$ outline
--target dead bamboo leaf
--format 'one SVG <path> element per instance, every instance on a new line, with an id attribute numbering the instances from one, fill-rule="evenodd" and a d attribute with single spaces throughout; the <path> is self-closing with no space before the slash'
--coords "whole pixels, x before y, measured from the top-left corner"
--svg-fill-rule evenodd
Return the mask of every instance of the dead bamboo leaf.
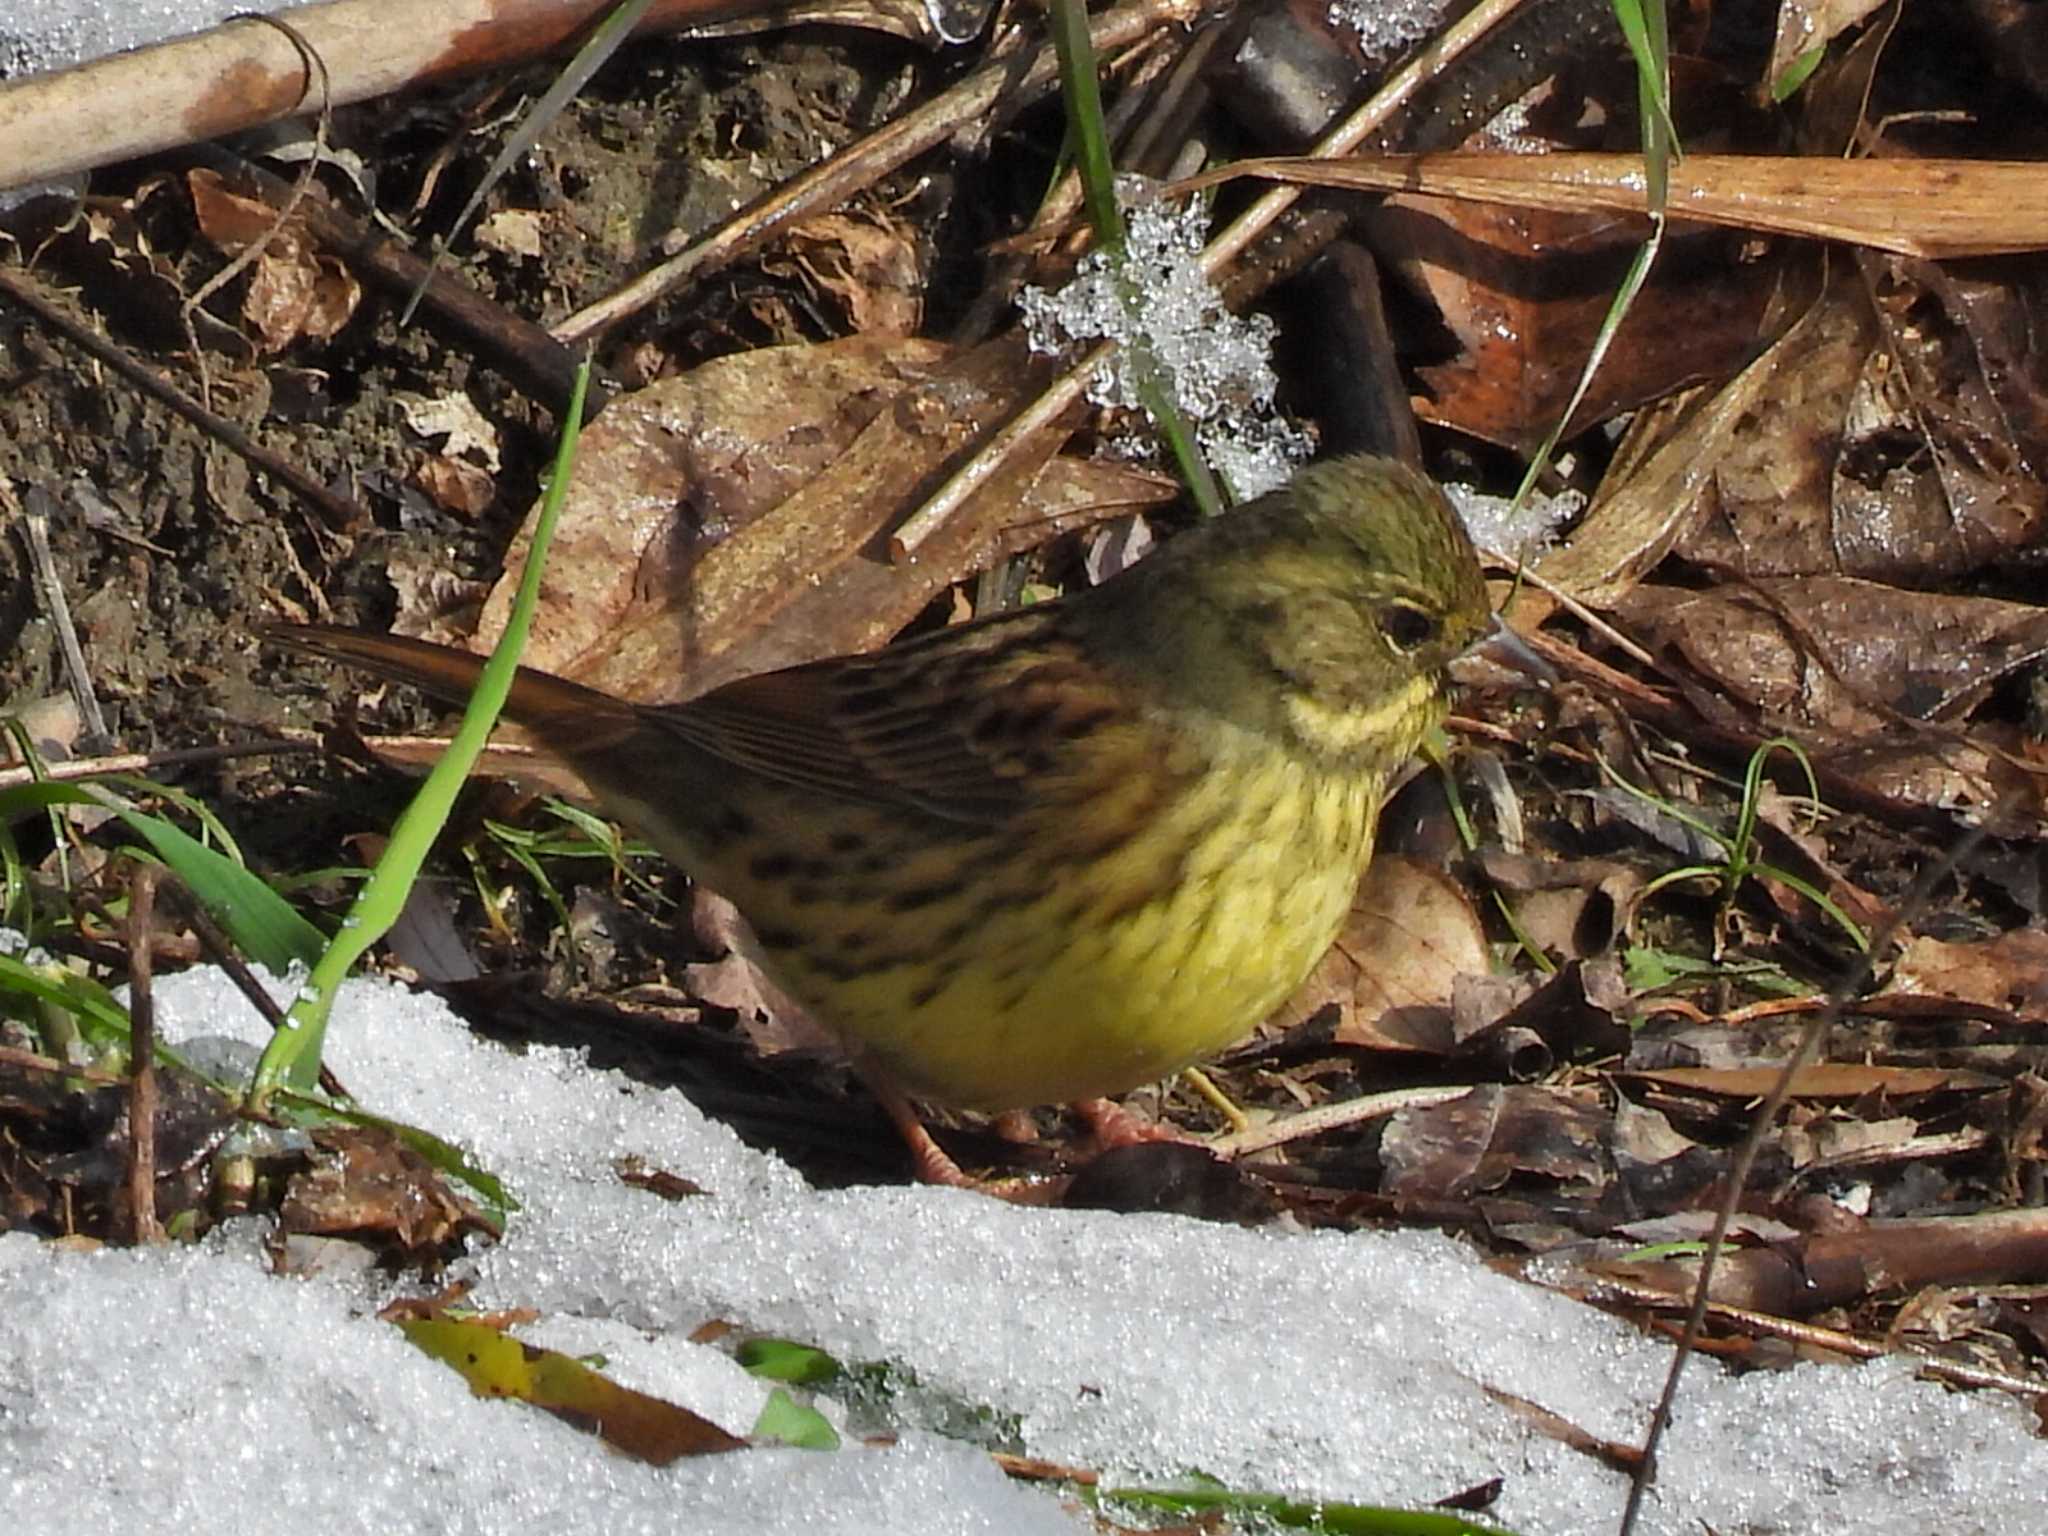
<path id="1" fill-rule="evenodd" d="M 1697 155 L 1671 165 L 1668 206 L 1674 220 L 1722 225 L 1757 232 L 1838 240 L 1907 255 L 1941 259 L 2033 251 L 2048 244 L 2048 165 L 2018 161 L 1907 159 L 1840 160 L 1798 156 Z M 1647 235 L 1646 178 L 1641 155 L 1569 152 L 1535 155 L 1444 152 L 1327 159 L 1256 157 L 1175 185 L 1178 194 L 1249 175 L 1294 184 L 1468 199 L 1529 208 L 1642 214 Z"/>

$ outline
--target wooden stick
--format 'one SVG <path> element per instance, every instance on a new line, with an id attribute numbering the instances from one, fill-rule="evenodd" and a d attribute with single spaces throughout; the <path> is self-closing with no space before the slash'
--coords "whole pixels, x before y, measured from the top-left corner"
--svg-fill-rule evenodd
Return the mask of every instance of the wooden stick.
<path id="1" fill-rule="evenodd" d="M 318 109 L 320 96 L 293 41 L 259 19 L 230 21 L 218 28 L 0 86 L 0 189 L 53 179 L 157 151 L 216 138 Z M 291 24 L 328 68 L 335 107 L 419 85 L 512 65 L 555 51 L 577 38 L 610 8 L 611 0 L 406 0 L 400 21 L 391 0 L 330 0 L 290 11 Z M 641 26 L 642 33 L 702 26 L 748 14 L 780 17 L 792 7 L 753 0 L 655 0 Z"/>

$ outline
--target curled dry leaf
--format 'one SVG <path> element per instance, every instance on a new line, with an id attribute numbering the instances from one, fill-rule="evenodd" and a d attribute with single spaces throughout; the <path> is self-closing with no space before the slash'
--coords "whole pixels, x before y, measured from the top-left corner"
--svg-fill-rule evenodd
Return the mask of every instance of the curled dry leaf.
<path id="1" fill-rule="evenodd" d="M 441 508 L 466 519 L 474 519 L 488 509 L 495 495 L 495 483 L 488 471 L 465 460 L 436 455 L 426 458 L 414 469 L 414 483 Z"/>
<path id="2" fill-rule="evenodd" d="M 1536 565 L 1545 579 L 1592 606 L 1610 609 L 1669 552 L 1752 576 L 1842 574 L 1916 581 L 1975 569 L 2028 543 L 2048 520 L 2048 488 L 2016 467 L 2048 458 L 2048 368 L 2030 340 L 2042 328 L 2034 285 L 2015 272 L 1970 285 L 1925 263 L 1890 262 L 1873 270 L 1919 274 L 1924 303 L 1901 297 L 1886 302 L 1924 322 L 1932 336 L 1906 348 L 1915 361 L 1908 370 L 1886 343 L 1865 284 L 1843 278 L 1734 379 L 1645 410 L 1631 427 L 1593 503 L 1567 542 Z M 1525 592 L 1510 617 L 1527 624 L 1547 609 L 1547 599 Z M 1918 337 L 1921 332 L 1894 323 L 1891 337 Z"/>
<path id="3" fill-rule="evenodd" d="M 691 926 L 699 941 L 726 952 L 718 959 L 685 967 L 684 986 L 691 996 L 735 1013 L 752 1046 L 764 1057 L 791 1051 L 825 1052 L 836 1057 L 845 1054 L 835 1037 L 786 994 L 760 969 L 753 957 L 756 948 L 746 920 L 729 901 L 700 885 L 692 888 Z"/>
<path id="4" fill-rule="evenodd" d="M 313 1132 L 318 1151 L 309 1169 L 292 1178 L 279 1213 L 280 1230 L 289 1233 L 373 1235 L 409 1259 L 445 1251 L 471 1232 L 495 1233 L 495 1224 L 463 1193 L 387 1128 L 336 1125 Z"/>
<path id="5" fill-rule="evenodd" d="M 2033 749 L 2010 724 L 1970 722 L 1967 735 L 1956 729 L 1999 682 L 2048 653 L 2048 612 L 2030 605 L 1914 592 L 1844 578 L 1764 579 L 1705 592 L 1639 588 L 1615 606 L 1626 622 L 1705 682 L 1687 686 L 1692 705 L 1710 721 L 1760 736 L 1784 731 L 1826 752 L 1818 766 L 1830 799 L 1839 804 L 1861 800 L 1982 815 L 1997 836 L 2037 837 L 2044 820 L 2043 778 L 2026 766 Z"/>
<path id="6" fill-rule="evenodd" d="M 386 563 L 385 573 L 397 595 L 397 608 L 391 627 L 393 633 L 443 641 L 455 640 L 473 631 L 489 588 L 485 583 L 461 576 L 445 560 L 399 551 Z"/>
<path id="7" fill-rule="evenodd" d="M 1382 1192 L 1391 1198 L 1418 1201 L 1461 1200 L 1499 1188 L 1518 1173 L 1594 1187 L 1606 1183 L 1612 1172 L 1603 1147 L 1609 1115 L 1591 1095 L 1547 1088 L 1485 1086 L 1447 1103 L 1400 1110 L 1390 1121 L 1381 1139 Z"/>
<path id="8" fill-rule="evenodd" d="M 405 392 L 394 392 L 391 398 L 409 429 L 423 439 L 441 439 L 441 450 L 450 457 L 465 455 L 491 472 L 500 469 L 501 456 L 498 430 L 465 392 L 456 391 L 433 397 Z"/>
<path id="9" fill-rule="evenodd" d="M 1613 1056 L 1628 1050 L 1630 999 L 1618 965 L 1610 960 L 1572 961 L 1532 986 L 1518 977 L 1511 991 L 1496 985 L 1505 978 L 1467 976 L 1460 980 L 1453 1007 L 1453 1019 L 1461 1050 L 1489 1049 L 1506 1064 L 1539 1054 L 1546 1072 L 1550 1062 L 1592 1055 Z"/>
<path id="10" fill-rule="evenodd" d="M 244 317 L 256 333 L 260 352 L 275 353 L 302 336 L 315 340 L 329 339 L 346 325 L 361 301 L 361 287 L 344 263 L 319 251 L 296 221 L 288 219 L 277 229 L 277 212 L 263 202 L 233 194 L 215 172 L 194 169 L 187 178 L 199 227 L 214 244 L 233 255 L 260 243 L 261 248 L 243 303 Z"/>
<path id="11" fill-rule="evenodd" d="M 916 241 L 907 226 L 845 213 L 833 213 L 816 216 L 791 229 L 786 239 L 787 260 L 812 288 L 836 301 L 856 333 L 911 337 L 921 328 L 924 279 Z M 775 270 L 780 263 L 771 258 L 763 261 L 764 270 Z"/>
<path id="12" fill-rule="evenodd" d="M 1606 954 L 1625 931 L 1645 877 L 1632 866 L 1616 860 L 1540 858 L 1489 848 L 1481 850 L 1480 861 L 1489 879 L 1503 891 L 1514 894 L 1513 907 L 1518 924 L 1531 941 L 1547 953 L 1572 960 Z"/>

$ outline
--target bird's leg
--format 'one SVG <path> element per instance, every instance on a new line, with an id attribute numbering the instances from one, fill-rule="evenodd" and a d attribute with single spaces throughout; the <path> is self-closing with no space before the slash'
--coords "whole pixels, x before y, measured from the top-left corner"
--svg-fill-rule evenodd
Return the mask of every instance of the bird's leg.
<path id="1" fill-rule="evenodd" d="M 1193 1139 L 1184 1133 L 1141 1114 L 1107 1098 L 1093 1098 L 1073 1102 L 1069 1107 L 1087 1124 L 1099 1151 L 1146 1142 L 1187 1142 Z"/>
<path id="2" fill-rule="evenodd" d="M 889 1080 L 877 1072 L 856 1066 L 855 1071 L 891 1120 L 911 1154 L 916 1182 L 965 1189 L 1013 1204 L 1040 1206 L 1054 1203 L 1068 1180 L 1064 1179 L 1027 1178 L 978 1180 L 968 1175 L 935 1141 L 907 1097 Z"/>
<path id="3" fill-rule="evenodd" d="M 907 1097 L 880 1073 L 856 1066 L 856 1073 L 887 1114 L 910 1153 L 916 1182 L 952 1187 L 976 1189 L 982 1188 L 935 1141 Z"/>

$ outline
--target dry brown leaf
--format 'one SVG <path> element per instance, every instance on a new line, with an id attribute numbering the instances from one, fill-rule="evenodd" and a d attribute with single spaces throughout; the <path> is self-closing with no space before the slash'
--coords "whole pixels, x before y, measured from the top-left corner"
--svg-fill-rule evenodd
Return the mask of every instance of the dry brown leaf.
<path id="1" fill-rule="evenodd" d="M 1957 290 L 1946 308 L 1908 274 L 1940 270 L 1894 260 L 1879 263 L 1890 282 L 1883 302 L 1902 316 L 1890 329 L 1880 325 L 1863 284 L 1837 281 L 1775 348 L 1768 390 L 1756 392 L 1742 421 L 1714 457 L 1712 474 L 1699 486 L 1701 515 L 1676 547 L 1687 559 L 1752 576 L 1835 574 L 1881 578 L 1915 585 L 1980 568 L 2031 544 L 2048 520 L 2048 489 L 2023 467 L 2048 450 L 2047 367 L 2023 337 L 2038 307 L 2007 283 Z"/>
<path id="2" fill-rule="evenodd" d="M 1523 933 L 1544 952 L 1570 959 L 1582 959 L 1606 953 L 1624 932 L 1646 877 L 1631 866 L 1615 860 L 1539 858 L 1489 847 L 1480 850 L 1480 863 L 1495 887 L 1516 897 L 1511 904 Z"/>
<path id="3" fill-rule="evenodd" d="M 1519 1172 L 1589 1184 L 1605 1183 L 1611 1171 L 1601 1150 L 1608 1124 L 1608 1114 L 1598 1103 L 1565 1091 L 1545 1088 L 1487 1086 L 1446 1103 L 1402 1110 L 1392 1117 L 1381 1139 L 1382 1192 L 1393 1199 L 1432 1201 L 1460 1200 L 1498 1188 Z"/>
<path id="4" fill-rule="evenodd" d="M 1977 943 L 1951 943 L 1919 935 L 1910 941 L 1895 967 L 1888 992 L 1948 998 L 2004 1010 L 2029 1021 L 2048 1022 L 2048 934 L 2035 929 L 2018 929 Z"/>
<path id="5" fill-rule="evenodd" d="M 1374 859 L 1360 883 L 1345 927 L 1322 961 L 1272 1019 L 1275 1026 L 1289 1029 L 1332 1006 L 1338 1010 L 1335 1042 L 1374 1049 L 1448 1054 L 1454 1046 L 1448 1010 L 1458 976 L 1489 971 L 1491 959 L 1484 931 L 1463 889 L 1438 869 L 1401 855 L 1387 854 Z"/>
<path id="6" fill-rule="evenodd" d="M 234 254 L 262 242 L 243 304 L 243 315 L 256 333 L 261 352 L 278 352 L 300 336 L 322 341 L 336 334 L 352 317 L 361 300 L 361 287 L 345 264 L 319 251 L 296 222 L 288 220 L 274 230 L 278 213 L 261 201 L 232 194 L 215 172 L 194 169 L 187 178 L 200 231 L 222 249 Z"/>
<path id="7" fill-rule="evenodd" d="M 1709 1291 L 1716 1302 L 1789 1317 L 1866 1300 L 1874 1294 L 1912 1291 L 1929 1284 L 1980 1285 L 2035 1280 L 2048 1266 L 2048 1214 L 2037 1209 L 1870 1222 L 1839 1231 L 1811 1234 L 1721 1255 Z M 1697 1258 L 1596 1265 L 1602 1271 L 1685 1298 L 1697 1281 Z"/>
<path id="8" fill-rule="evenodd" d="M 547 216 L 541 210 L 508 208 L 495 211 L 477 222 L 473 237 L 479 246 L 505 255 L 537 260 L 543 253 L 543 232 Z"/>
<path id="9" fill-rule="evenodd" d="M 763 972 L 752 957 L 756 949 L 746 920 L 728 900 L 701 886 L 692 886 L 691 929 L 700 942 L 726 952 L 718 960 L 684 967 L 684 988 L 694 998 L 733 1011 L 752 1045 L 764 1058 L 793 1051 L 822 1052 L 838 1057 L 845 1052 L 829 1029 L 818 1023 Z"/>
<path id="10" fill-rule="evenodd" d="M 1855 1099 L 1880 1092 L 1894 1098 L 1938 1092 L 1981 1092 L 2002 1086 L 1997 1078 L 1957 1069 L 1896 1067 L 1861 1063 L 1813 1063 L 1797 1070 L 1790 1093 L 1793 1099 Z M 1772 1090 L 1780 1074 L 1778 1067 L 1766 1066 L 1722 1068 L 1672 1068 L 1654 1071 L 1627 1071 L 1616 1074 L 1617 1081 L 1650 1085 L 1690 1094 L 1704 1094 L 1747 1101 L 1762 1098 Z"/>
<path id="11" fill-rule="evenodd" d="M 392 633 L 441 640 L 458 638 L 473 632 L 489 589 L 487 584 L 461 575 L 451 568 L 447 561 L 401 550 L 395 553 L 385 566 L 385 574 L 397 594 L 397 607 L 391 626 Z"/>
<path id="12" fill-rule="evenodd" d="M 527 1344 L 482 1321 L 438 1315 L 397 1319 L 397 1326 L 415 1346 L 461 1374 L 479 1397 L 514 1397 L 549 1412 L 635 1458 L 661 1467 L 679 1458 L 748 1449 L 748 1442 L 686 1408 L 617 1384 L 578 1359 Z"/>
<path id="13" fill-rule="evenodd" d="M 312 1136 L 321 1153 L 310 1170 L 292 1178 L 279 1212 L 279 1228 L 288 1233 L 376 1235 L 410 1255 L 443 1250 L 469 1232 L 495 1232 L 494 1224 L 463 1193 L 387 1129 L 348 1126 L 320 1128 Z"/>
<path id="14" fill-rule="evenodd" d="M 742 675 L 876 646 L 891 638 L 950 582 L 1011 550 L 1175 494 L 1160 478 L 1129 469 L 1054 461 L 1060 429 L 1041 434 L 907 563 L 887 560 L 881 541 L 927 488 L 1024 394 L 1038 369 L 1015 339 L 956 355 L 927 341 L 859 336 L 823 345 L 766 349 L 720 360 L 616 402 L 590 429 L 550 560 L 528 657 L 536 664 L 630 699 L 675 702 Z M 517 576 L 507 576 L 487 604 L 480 639 L 500 633 Z M 517 572 L 524 534 L 507 563 Z"/>
<path id="15" fill-rule="evenodd" d="M 2048 655 L 2048 610 L 2021 603 L 1904 590 L 1848 577 L 1770 578 L 1698 592 L 1643 586 L 1630 593 L 1615 611 L 1645 642 L 1674 651 L 1718 689 L 1776 721 L 1845 738 L 1876 731 L 1902 716 L 1912 720 L 1951 721 L 1965 717 L 2003 677 Z"/>
<path id="16" fill-rule="evenodd" d="M 1590 216 L 1395 196 L 1370 213 L 1366 231 L 1375 251 L 1431 304 L 1459 345 L 1456 357 L 1419 366 L 1418 416 L 1520 450 L 1532 450 L 1552 431 L 1578 386 L 1581 366 L 1606 318 L 1615 286 L 1641 235 L 1607 213 Z M 1568 436 L 1703 378 L 1731 375 L 1751 357 L 1770 293 L 1772 269 L 1725 232 L 1708 232 L 1676 241 L 1627 315 L 1609 354 L 1565 431 Z"/>
<path id="17" fill-rule="evenodd" d="M 1890 1160 L 1899 1156 L 1916 1138 L 1920 1124 L 1910 1117 L 1896 1116 L 1873 1120 L 1843 1116 L 1824 1117 L 1782 1127 L 1778 1141 L 1793 1168 L 1837 1167 Z"/>
<path id="18" fill-rule="evenodd" d="M 488 509 L 495 495 L 495 482 L 488 471 L 465 460 L 436 455 L 422 460 L 413 473 L 414 481 L 437 505 L 466 519 L 473 519 Z"/>
<path id="19" fill-rule="evenodd" d="M 1743 429 L 1757 399 L 1769 391 L 1784 360 L 1786 342 L 1781 340 L 1726 385 L 1689 391 L 1642 412 L 1632 424 L 1593 501 L 1565 543 L 1536 562 L 1535 570 L 1549 583 L 1594 608 L 1610 608 L 1655 567 L 1701 515 L 1700 498 L 1729 442 Z M 1528 588 L 1506 612 L 1510 623 L 1532 629 L 1548 610 L 1552 600 Z"/>
<path id="20" fill-rule="evenodd" d="M 914 236 L 909 229 L 845 213 L 829 213 L 806 220 L 789 231 L 785 244 L 789 258 L 814 288 L 839 302 L 854 332 L 901 336 L 914 336 L 922 326 L 924 277 Z M 763 260 L 764 269 L 773 270 L 776 262 Z"/>

